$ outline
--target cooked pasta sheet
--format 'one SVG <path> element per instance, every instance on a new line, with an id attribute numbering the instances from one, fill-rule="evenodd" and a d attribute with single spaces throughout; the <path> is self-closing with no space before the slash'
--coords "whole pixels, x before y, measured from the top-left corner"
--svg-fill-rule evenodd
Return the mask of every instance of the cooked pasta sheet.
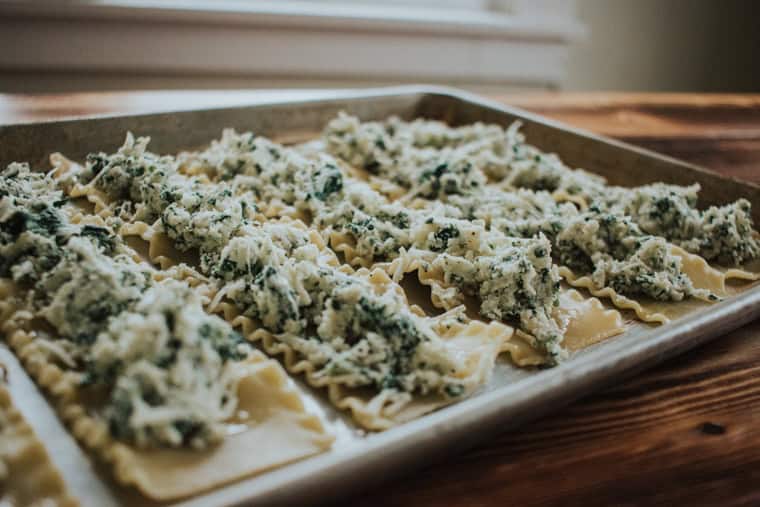
<path id="1" fill-rule="evenodd" d="M 559 278 L 548 256 L 550 245 L 542 238 L 513 238 L 495 230 L 488 230 L 482 222 L 469 222 L 446 216 L 445 209 L 417 209 L 400 202 L 393 202 L 362 179 L 359 171 L 319 152 L 308 159 L 302 153 L 309 150 L 287 148 L 252 134 L 227 131 L 204 152 L 183 154 L 180 158 L 183 170 L 191 174 L 204 174 L 216 182 L 227 182 L 239 191 L 251 189 L 267 202 L 274 200 L 278 211 L 289 210 L 292 216 L 308 216 L 311 227 L 319 231 L 335 252 L 352 266 L 385 268 L 397 282 L 404 273 L 416 271 L 422 283 L 430 286 L 432 302 L 439 308 L 452 309 L 469 296 L 477 300 L 481 318 L 492 320 L 511 319 L 523 331 L 531 336 L 530 340 L 545 362 L 555 362 L 565 356 L 562 340 L 566 321 L 558 324 L 554 314 L 555 304 L 567 301 L 558 297 Z M 622 326 L 608 329 L 608 336 L 620 332 Z"/>
<path id="2" fill-rule="evenodd" d="M 326 197 L 340 174 L 336 167 L 324 167 L 325 173 L 292 175 L 270 191 L 231 180 L 209 182 L 209 170 L 195 168 L 178 158 L 154 155 L 146 150 L 147 140 L 130 138 L 118 154 L 94 154 L 83 167 L 55 157 L 58 178 L 72 197 L 86 197 L 96 204 L 98 213 L 125 235 L 137 235 L 149 242 L 148 252 L 178 251 L 191 252 L 197 257 L 197 268 L 215 288 L 207 309 L 220 314 L 270 354 L 281 356 L 288 370 L 304 374 L 310 385 L 327 388 L 332 403 L 351 412 L 357 422 L 370 429 L 383 429 L 441 405 L 462 399 L 487 380 L 503 341 L 513 330 L 505 325 L 477 335 L 465 327 L 460 334 L 443 336 L 434 330 L 430 319 L 413 312 L 399 287 L 380 271 L 358 271 L 341 265 L 335 253 L 328 248 L 320 234 L 292 216 L 307 211 L 302 202 Z M 293 213 L 276 215 L 262 210 L 271 209 L 275 201 L 277 210 L 286 208 Z"/>
<path id="3" fill-rule="evenodd" d="M 52 505 L 63 507 L 74 507 L 80 504 L 69 493 L 56 466 L 52 463 L 43 443 L 39 440 L 20 412 L 15 407 L 8 388 L 0 383 L 0 499 L 3 505 L 37 506 Z M 8 379 L 2 379 L 3 383 Z"/>
<path id="4" fill-rule="evenodd" d="M 689 309 L 714 302 L 728 294 L 727 280 L 756 281 L 760 242 L 751 222 L 750 203 L 745 200 L 703 210 L 697 208 L 698 185 L 684 187 L 659 183 L 633 188 L 610 186 L 599 176 L 566 166 L 556 154 L 546 153 L 527 143 L 517 121 L 506 129 L 496 125 L 477 124 L 453 128 L 439 122 L 420 120 L 405 122 L 395 117 L 383 122 L 360 122 L 357 118 L 342 114 L 329 123 L 323 133 L 321 148 L 368 175 L 377 190 L 416 209 L 429 209 L 451 218 L 481 225 L 488 231 L 525 239 L 546 238 L 561 277 L 568 283 L 610 301 L 620 308 L 633 311 L 643 321 L 663 323 Z"/>
<path id="5" fill-rule="evenodd" d="M 85 185 L 75 183 L 71 195 L 88 195 L 99 210 L 105 209 L 105 197 L 119 194 L 124 183 L 113 181 L 125 178 L 111 174 L 110 167 L 123 161 L 145 165 L 146 157 L 162 167 L 164 183 L 153 183 L 154 187 L 175 188 L 174 192 L 223 192 L 223 198 L 202 197 L 216 201 L 216 213 L 221 201 L 248 213 L 247 218 L 272 222 L 288 218 L 307 221 L 345 261 L 354 266 L 378 266 L 393 270 L 396 282 L 399 274 L 432 264 L 436 279 L 421 271 L 420 278 L 433 287 L 433 303 L 449 310 L 470 295 L 479 301 L 481 318 L 515 321 L 544 358 L 544 362 L 555 362 L 566 356 L 562 343 L 565 324 L 557 322 L 554 310 L 559 298 L 559 276 L 549 257 L 550 245 L 545 238 L 515 238 L 487 228 L 486 224 L 449 217 L 440 209 L 416 209 L 392 202 L 331 157 L 323 154 L 308 158 L 295 150 L 251 134 L 226 131 L 222 137 L 201 153 L 185 153 L 176 158 L 152 155 L 132 139 L 118 154 L 92 156 L 109 162 L 92 162 L 86 167 L 71 172 L 69 165 L 58 163 L 60 170 L 79 174 L 79 182 L 93 180 Z M 146 202 L 152 198 L 143 196 L 112 202 L 113 212 L 122 214 L 127 207 L 132 221 L 145 219 Z M 163 230 L 176 228 L 177 204 L 173 202 L 160 203 L 148 214 L 150 222 L 158 219 Z M 222 248 L 217 245 L 190 245 L 208 251 Z M 254 232 L 223 232 L 227 235 L 251 236 Z M 175 243 L 182 249 L 184 238 L 177 237 Z M 620 331 L 619 327 L 609 331 L 610 335 Z"/>
<path id="6" fill-rule="evenodd" d="M 53 153 L 50 174 L 33 172 L 24 164 L 10 164 L 0 181 L 0 277 L 2 333 L 32 376 L 55 401 L 57 410 L 83 445 L 112 467 L 116 478 L 158 501 L 179 498 L 327 450 L 334 439 L 319 417 L 311 413 L 287 373 L 298 375 L 365 429 L 384 430 L 471 395 L 487 382 L 499 355 L 522 367 L 555 365 L 574 352 L 625 331 L 627 322 L 619 310 L 629 310 L 642 322 L 661 323 L 722 299 L 758 277 L 759 244 L 746 200 L 707 209 L 697 209 L 698 186 L 651 185 L 634 188 L 611 187 L 599 176 L 566 166 L 559 157 L 527 144 L 518 122 L 508 127 L 479 124 L 456 128 L 426 120 L 367 122 L 342 114 L 326 125 L 320 140 L 289 147 L 251 133 L 226 130 L 201 151 L 166 154 L 151 153 L 148 139 L 127 134 L 124 145 L 114 153 L 93 153 L 78 162 Z"/>
<path id="7" fill-rule="evenodd" d="M 185 496 L 328 449 L 333 441 L 320 419 L 306 410 L 300 395 L 279 364 L 250 347 L 228 323 L 202 311 L 203 292 L 182 278 L 183 270 L 170 271 L 178 277 L 160 276 L 98 218 L 85 219 L 79 209 L 67 203 L 53 179 L 30 171 L 27 165 L 13 164 L 2 172 L 0 195 L 0 275 L 2 334 L 33 378 L 55 401 L 54 405 L 76 438 L 102 460 L 112 465 L 115 478 L 154 499 L 166 500 Z"/>

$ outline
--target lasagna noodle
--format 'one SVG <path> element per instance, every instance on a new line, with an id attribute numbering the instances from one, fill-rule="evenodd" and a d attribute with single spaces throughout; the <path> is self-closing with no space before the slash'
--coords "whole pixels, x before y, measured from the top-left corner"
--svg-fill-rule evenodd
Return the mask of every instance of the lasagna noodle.
<path id="1" fill-rule="evenodd" d="M 598 298 L 607 299 L 616 307 L 620 309 L 633 311 L 638 319 L 644 322 L 656 324 L 665 324 L 674 316 L 673 312 L 678 309 L 679 302 L 659 302 L 651 300 L 637 300 L 623 296 L 610 287 L 597 288 L 589 276 L 579 276 L 565 266 L 559 266 L 559 273 L 567 283 L 573 287 L 586 289 L 592 295 Z M 699 305 L 707 303 L 699 301 Z"/>
<path id="2" fill-rule="evenodd" d="M 147 497 L 157 500 L 169 500 L 193 495 L 220 485 L 325 451 L 331 446 L 333 439 L 319 417 L 308 412 L 299 393 L 278 363 L 256 351 L 243 363 L 244 375 L 238 387 L 239 409 L 237 418 L 228 421 L 229 435 L 219 444 L 207 450 L 139 449 L 113 439 L 105 421 L 94 415 L 78 386 L 79 374 L 59 367 L 34 341 L 38 333 L 32 315 L 18 308 L 13 311 L 6 305 L 2 311 L 7 317 L 0 329 L 30 375 L 55 401 L 54 405 L 74 436 L 87 448 L 112 467 L 116 478 L 122 484 L 134 486 Z M 16 289 L 10 281 L 2 280 L 3 291 L 10 296 Z"/>
<path id="3" fill-rule="evenodd" d="M 141 252 L 144 258 L 153 264 L 159 266 L 162 271 L 181 265 L 191 265 L 195 263 L 195 259 L 191 255 L 178 251 L 163 231 L 160 225 L 150 225 L 141 221 L 124 223 L 119 229 L 118 234 L 127 240 L 131 247 Z M 143 244 L 130 240 L 130 238 L 143 240 Z"/>
<path id="4" fill-rule="evenodd" d="M 136 262 L 148 262 L 159 265 L 161 270 L 155 271 L 153 275 L 158 280 L 169 278 L 183 281 L 200 292 L 207 298 L 213 297 L 214 292 L 208 280 L 185 262 L 177 263 L 173 258 L 173 254 L 178 253 L 171 245 L 161 232 L 156 233 L 153 228 L 143 222 L 125 223 L 118 233 L 123 237 L 131 257 Z M 68 215 L 70 222 L 74 224 L 87 224 L 107 228 L 107 225 L 101 216 L 85 214 L 76 209 Z M 133 237 L 138 241 L 130 241 Z M 178 257 L 189 257 L 178 255 Z"/>
<path id="5" fill-rule="evenodd" d="M 368 181 L 370 187 L 386 197 L 391 201 L 402 200 L 408 193 L 408 189 L 401 186 L 388 180 L 374 176 L 370 176 L 367 181 Z"/>
<path id="6" fill-rule="evenodd" d="M 65 193 L 71 198 L 83 198 L 92 205 L 92 211 L 94 215 L 103 218 L 107 218 L 113 216 L 109 197 L 103 192 L 98 190 L 91 184 L 84 185 L 79 183 L 70 184 L 65 183 Z M 60 153 L 56 152 L 51 154 L 49 158 L 50 163 L 53 169 L 51 173 L 54 178 L 63 183 L 69 177 L 79 172 L 83 169 L 80 165 L 72 161 Z"/>
<path id="7" fill-rule="evenodd" d="M 757 259 L 746 264 L 739 268 L 725 267 L 719 267 L 713 268 L 720 271 L 724 276 L 727 283 L 726 288 L 729 294 L 736 291 L 735 283 L 730 283 L 733 282 L 743 283 L 750 282 L 754 282 L 760 280 L 760 259 Z"/>
<path id="8" fill-rule="evenodd" d="M 570 351 L 577 351 L 624 332 L 626 328 L 620 312 L 605 308 L 599 299 L 583 297 L 577 290 L 561 290 L 560 294 L 559 305 L 557 309 L 559 320 L 566 323 L 562 345 Z"/>
<path id="9" fill-rule="evenodd" d="M 253 320 L 243 315 L 229 302 L 222 301 L 209 310 L 221 315 L 235 327 L 239 329 L 248 340 L 258 344 L 271 356 L 280 357 L 287 370 L 294 374 L 302 375 L 312 387 L 326 389 L 330 402 L 339 409 L 348 411 L 357 423 L 369 430 L 384 430 L 417 417 L 457 400 L 437 395 L 416 396 L 406 403 L 392 403 L 387 392 L 377 393 L 369 389 L 352 389 L 339 384 L 327 376 L 318 376 L 313 365 L 275 335 L 257 326 Z M 459 326 L 453 326 L 443 331 L 435 320 L 433 325 L 449 351 L 459 360 L 459 370 L 455 374 L 465 385 L 465 395 L 470 394 L 478 387 L 487 381 L 503 342 L 511 337 L 513 331 L 510 327 L 495 323 L 489 325 L 476 321 Z M 367 277 L 378 293 L 388 290 L 401 291 L 400 287 L 391 280 L 384 271 L 375 269 L 371 272 L 364 270 L 357 271 L 356 276 Z"/>
<path id="10" fill-rule="evenodd" d="M 259 344 L 268 355 L 281 357 L 285 366 L 291 373 L 303 374 L 310 385 L 319 388 L 326 387 L 331 403 L 342 410 L 348 410 L 359 424 L 370 430 L 383 430 L 436 409 L 455 400 L 432 396 L 417 398 L 402 407 L 389 403 L 386 394 L 375 395 L 359 393 L 331 382 L 329 378 L 314 376 L 314 366 L 300 359 L 291 348 L 277 339 L 275 335 L 260 328 L 250 319 L 240 314 L 230 302 L 222 301 L 208 309 L 222 316 L 243 333 L 249 341 Z M 469 393 L 487 380 L 501 345 L 512 333 L 512 329 L 506 326 L 483 326 L 479 323 L 474 323 L 459 334 L 446 337 L 446 343 L 458 357 L 465 356 L 466 370 L 463 379 L 470 387 Z M 147 249 L 149 260 L 165 269 L 169 266 L 179 269 L 171 257 L 174 250 L 171 241 L 160 229 L 160 225 L 150 225 L 143 222 L 125 223 L 119 230 L 119 234 L 126 237 L 136 237 L 148 243 Z M 341 264 L 335 254 L 327 246 L 321 235 L 312 229 L 308 229 L 300 220 L 283 217 L 277 221 L 308 231 L 309 240 L 321 251 L 321 261 L 348 274 L 355 274 L 353 268 Z M 375 286 L 384 290 L 396 290 L 402 296 L 404 291 L 381 271 L 375 271 L 370 275 L 363 273 Z M 206 300 L 211 300 L 216 292 L 204 284 Z"/>
<path id="11" fill-rule="evenodd" d="M 262 210 L 260 219 L 265 220 L 286 218 L 303 221 L 308 221 L 309 217 L 308 213 L 286 204 L 278 199 L 274 199 L 266 203 Z"/>
<path id="12" fill-rule="evenodd" d="M 727 284 L 730 280 L 745 281 L 755 281 L 760 279 L 760 266 L 757 260 L 741 268 L 728 268 L 714 267 L 701 257 L 695 254 L 690 253 L 677 246 L 672 246 L 670 251 L 681 259 L 683 272 L 691 279 L 695 287 L 707 289 L 721 297 L 729 295 Z"/>
<path id="13" fill-rule="evenodd" d="M 561 289 L 559 299 L 559 304 L 553 316 L 560 324 L 564 331 L 563 335 L 562 346 L 571 352 L 575 352 L 622 333 L 626 330 L 626 325 L 621 315 L 617 310 L 605 308 L 603 304 L 596 298 L 586 298 L 577 291 L 572 289 L 568 290 Z M 546 358 L 536 349 L 534 337 L 522 331 L 518 330 L 502 347 L 502 352 L 508 353 L 512 361 L 519 366 L 538 366 L 546 363 Z"/>
<path id="14" fill-rule="evenodd" d="M 558 203 L 562 203 L 569 202 L 574 204 L 582 211 L 588 209 L 589 205 L 587 201 L 583 196 L 569 193 L 564 189 L 559 189 L 551 192 L 552 199 Z M 498 187 L 507 192 L 513 193 L 521 189 L 519 187 L 515 187 L 509 184 L 501 183 L 502 184 L 497 183 Z"/>
<path id="15" fill-rule="evenodd" d="M 605 308 L 597 298 L 584 298 L 578 291 L 562 289 L 560 293 L 559 305 L 554 316 L 564 331 L 563 345 L 571 351 L 580 349 L 621 333 L 625 331 L 625 325 L 619 311 Z M 390 263 L 379 264 L 395 281 L 399 281 L 406 273 L 416 273 L 420 283 L 430 288 L 430 300 L 434 307 L 451 310 L 465 302 L 465 297 L 457 288 L 446 285 L 441 271 L 430 265 L 421 254 L 417 255 L 413 252 L 406 252 Z M 545 363 L 545 357 L 537 351 L 534 345 L 535 339 L 530 335 L 519 330 L 510 335 L 503 341 L 502 352 L 508 353 L 515 364 L 519 366 L 530 366 Z"/>
<path id="16" fill-rule="evenodd" d="M 173 245 L 172 240 L 164 233 L 160 224 L 152 225 L 139 221 L 125 223 L 117 232 L 127 240 L 131 238 L 142 240 L 144 244 L 132 243 L 132 247 L 144 252 L 144 258 L 153 264 L 158 265 L 163 271 L 171 268 L 183 270 L 191 273 L 195 277 L 208 281 L 191 266 L 197 265 L 197 260 L 191 253 L 178 251 Z M 341 265 L 334 253 L 328 249 L 321 235 L 314 230 L 308 229 L 301 220 L 283 217 L 278 220 L 278 223 L 286 223 L 296 228 L 307 231 L 309 240 L 320 250 L 320 261 L 330 266 L 337 267 Z M 346 265 L 345 270 L 350 273 L 354 271 Z"/>
<path id="17" fill-rule="evenodd" d="M 618 308 L 633 311 L 640 320 L 648 323 L 663 324 L 697 310 L 709 306 L 711 302 L 696 298 L 691 298 L 681 301 L 657 301 L 647 298 L 631 298 L 620 294 L 610 287 L 597 288 L 589 276 L 579 276 L 567 267 L 561 266 L 558 270 L 566 282 L 572 286 L 586 289 L 594 296 L 607 299 Z M 733 268 L 723 270 L 713 267 L 701 257 L 690 253 L 677 246 L 671 246 L 671 253 L 681 259 L 683 273 L 691 280 L 695 288 L 708 290 L 720 297 L 728 296 L 733 292 L 727 284 L 729 280 L 751 281 L 760 278 L 760 274 L 742 269 Z"/>
<path id="18" fill-rule="evenodd" d="M 740 267 L 728 267 L 712 265 L 697 254 L 690 253 L 675 245 L 671 246 L 674 254 L 682 258 L 684 272 L 686 272 L 690 277 L 694 276 L 698 279 L 692 279 L 696 287 L 705 288 L 715 287 L 719 290 L 714 291 L 718 296 L 726 295 L 725 282 L 729 280 L 744 281 L 750 282 L 760 280 L 760 258 Z M 552 193 L 552 197 L 558 202 L 571 202 L 575 204 L 582 210 L 586 210 L 588 206 L 587 200 L 582 196 L 569 194 L 564 190 L 559 190 Z M 752 233 L 757 237 L 757 232 Z"/>
<path id="19" fill-rule="evenodd" d="M 98 190 L 92 185 L 75 184 L 68 193 L 69 196 L 75 198 L 84 198 L 93 205 L 93 212 L 98 216 L 105 218 L 113 215 L 109 201 L 108 196 L 104 193 Z"/>
<path id="20" fill-rule="evenodd" d="M 570 194 L 564 189 L 560 189 L 553 192 L 551 196 L 555 201 L 561 203 L 566 202 L 570 202 L 576 205 L 581 210 L 585 210 L 588 208 L 588 204 L 582 196 Z"/>
<path id="21" fill-rule="evenodd" d="M 343 256 L 345 262 L 352 266 L 357 266 L 367 268 L 371 268 L 374 264 L 371 260 L 359 255 L 355 248 L 356 243 L 354 238 L 349 234 L 339 232 L 335 231 L 331 231 L 328 235 L 328 242 L 333 251 Z"/>
<path id="22" fill-rule="evenodd" d="M 70 494 L 58 470 L 52 462 L 44 446 L 22 415 L 15 407 L 8 388 L 0 383 L 0 504 L 12 506 L 45 506 L 74 507 L 79 505 L 78 501 Z"/>
<path id="23" fill-rule="evenodd" d="M 465 299 L 459 290 L 444 283 L 443 274 L 422 259 L 406 253 L 391 263 L 376 264 L 358 254 L 354 238 L 344 233 L 332 231 L 325 238 L 334 252 L 338 253 L 352 266 L 367 268 L 379 266 L 389 272 L 396 281 L 407 272 L 416 271 L 420 282 L 430 288 L 432 305 L 440 308 L 451 309 L 463 303 Z M 559 320 L 566 319 L 565 346 L 571 350 L 582 344 L 588 345 L 622 332 L 622 321 L 618 312 L 607 310 L 594 297 L 584 302 L 579 293 L 562 291 L 561 304 L 555 317 Z M 669 319 L 708 303 L 693 299 L 677 303 L 651 303 L 645 300 L 635 300 L 616 293 L 610 288 L 596 289 L 588 277 L 580 277 L 563 267 L 560 271 L 570 285 L 589 289 L 594 296 L 610 299 L 615 306 L 624 309 L 632 309 L 641 320 L 664 323 Z M 747 271 L 732 269 L 721 273 L 708 265 L 698 257 L 681 251 L 685 272 L 695 281 L 695 286 L 708 289 L 722 296 L 726 292 L 725 281 L 729 279 L 752 279 L 755 275 Z M 179 256 L 161 230 L 161 226 L 134 223 L 125 225 L 120 232 L 126 236 L 139 236 L 149 243 L 148 257 L 163 268 L 173 265 Z M 406 190 L 345 163 L 339 163 L 349 177 L 371 182 L 371 186 L 392 199 L 402 198 Z M 515 343 L 511 354 L 518 364 L 526 364 L 537 360 L 522 352 L 532 348 L 533 338 L 517 331 L 505 343 Z M 292 207 L 272 200 L 263 211 L 264 219 L 280 219 L 285 218 L 308 219 Z M 101 214 L 107 213 L 107 203 L 103 195 L 91 185 L 74 187 L 71 195 L 86 196 Z M 559 190 L 551 195 L 558 202 L 573 202 L 583 210 L 588 205 L 582 197 Z M 72 163 L 59 156 L 51 159 L 64 173 Z M 379 188 L 384 185 L 390 185 L 395 188 Z M 330 264 L 338 265 L 337 257 Z M 208 180 L 204 173 L 199 176 Z M 314 236 L 320 235 L 311 229 Z M 189 174 L 186 169 L 180 171 Z"/>
<path id="24" fill-rule="evenodd" d="M 363 132 L 361 128 L 369 123 L 352 123 L 345 132 L 337 127 L 337 135 L 349 134 L 343 141 L 348 142 L 360 159 L 364 156 L 371 158 L 362 143 L 371 143 L 375 135 L 389 135 L 393 143 L 393 149 L 384 154 L 391 158 L 385 161 L 382 180 L 391 185 L 390 178 L 394 170 L 401 174 L 413 164 L 402 155 L 396 156 L 396 151 L 429 149 L 442 155 L 445 162 L 449 154 L 446 149 L 462 147 L 478 148 L 471 155 L 477 156 L 482 147 L 477 147 L 478 135 L 485 135 L 486 130 L 472 130 L 472 138 L 462 138 L 459 130 L 449 130 L 446 125 L 434 122 L 430 123 L 405 122 L 397 120 L 383 123 L 370 122 L 377 130 L 369 129 Z M 576 275 L 565 270 L 566 276 L 571 284 L 591 290 L 597 296 L 611 299 L 613 303 L 623 308 L 634 310 L 640 319 L 650 322 L 663 322 L 708 304 L 693 298 L 683 302 L 649 304 L 646 300 L 637 300 L 617 294 L 612 289 L 595 287 L 589 278 Z M 755 281 L 760 279 L 760 263 L 740 268 L 704 268 L 691 259 L 684 259 L 685 271 L 692 269 L 692 276 L 697 287 L 709 288 L 717 295 L 723 296 L 741 290 L 734 287 L 726 287 L 726 280 Z M 589 209 L 590 199 L 561 187 L 550 194 L 555 202 L 572 202 L 581 210 Z M 497 184 L 495 176 L 487 174 L 487 170 L 483 169 L 485 174 L 496 187 L 506 192 L 516 192 L 518 188 L 506 179 Z M 584 177 L 584 173 L 564 166 L 555 155 L 550 154 L 559 166 L 553 168 L 561 173 Z M 504 131 L 497 138 L 506 143 L 503 147 L 513 146 L 517 154 L 517 147 L 525 141 L 520 136 L 513 140 L 508 130 L 506 142 L 503 137 Z M 323 141 L 319 148 L 327 150 L 327 141 L 333 134 L 329 125 L 323 131 Z M 528 155 L 536 155 L 537 162 L 544 154 L 539 150 L 529 146 Z M 355 254 L 342 237 L 337 241 L 348 254 Z M 338 153 L 346 165 L 360 165 L 355 161 L 348 163 L 352 156 Z M 411 201 L 417 192 L 413 184 L 406 196 Z M 394 128 L 406 128 L 405 132 L 401 134 Z M 515 123 L 509 130 L 519 127 L 519 123 Z M 358 172 L 367 172 L 361 169 L 354 169 Z M 599 185 L 604 185 L 603 180 L 599 180 Z M 381 151 L 386 150 L 385 146 L 381 146 Z M 352 117 L 351 122 L 359 121 Z"/>
<path id="25" fill-rule="evenodd" d="M 431 303 L 437 308 L 450 310 L 464 303 L 464 295 L 456 288 L 445 285 L 443 271 L 433 266 L 425 259 L 423 254 L 411 251 L 404 251 L 395 259 L 388 263 L 379 263 L 375 266 L 385 270 L 392 279 L 397 282 L 401 280 L 406 273 L 416 273 L 421 284 L 430 288 L 430 295 Z"/>

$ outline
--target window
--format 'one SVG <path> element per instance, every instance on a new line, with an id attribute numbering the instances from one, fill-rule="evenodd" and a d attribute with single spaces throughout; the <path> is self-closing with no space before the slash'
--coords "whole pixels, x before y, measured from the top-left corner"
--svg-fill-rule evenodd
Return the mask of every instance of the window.
<path id="1" fill-rule="evenodd" d="M 0 44 L 15 50 L 0 53 L 0 70 L 26 76 L 27 91 L 54 82 L 65 88 L 235 87 L 272 86 L 352 86 L 414 82 L 431 82 L 476 87 L 557 87 L 564 76 L 564 61 L 568 43 L 582 32 L 569 0 L 385 0 L 381 6 L 373 0 L 205 0 L 77 0 L 37 1 L 0 0 Z"/>

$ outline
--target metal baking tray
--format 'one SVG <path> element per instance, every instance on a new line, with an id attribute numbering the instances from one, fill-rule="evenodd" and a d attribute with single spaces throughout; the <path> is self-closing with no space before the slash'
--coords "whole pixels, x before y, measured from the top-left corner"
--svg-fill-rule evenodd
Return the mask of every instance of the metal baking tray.
<path id="1" fill-rule="evenodd" d="M 325 403 L 323 395 L 295 380 L 315 409 L 322 412 L 338 436 L 332 451 L 172 504 L 182 506 L 304 504 L 331 500 L 410 471 L 413 467 L 461 450 L 506 429 L 556 409 L 581 396 L 741 326 L 760 315 L 760 286 L 754 286 L 727 300 L 658 327 L 635 323 L 623 334 L 576 353 L 561 365 L 548 369 L 522 370 L 499 358 L 491 381 L 472 397 L 382 433 L 367 434 L 358 430 L 349 419 Z M 122 144 L 126 131 L 152 136 L 151 151 L 170 153 L 202 146 L 219 135 L 223 127 L 249 130 L 278 139 L 304 140 L 316 135 L 330 118 L 342 109 L 367 120 L 397 115 L 408 120 L 420 117 L 442 120 L 454 125 L 480 121 L 507 125 L 517 118 L 523 121 L 528 142 L 560 155 L 569 165 L 601 174 L 614 184 L 635 185 L 658 181 L 680 184 L 701 183 L 701 205 L 723 203 L 744 197 L 754 204 L 754 220 L 760 224 L 760 187 L 716 174 L 671 158 L 605 138 L 454 89 L 435 87 L 403 87 L 358 91 L 321 92 L 315 96 L 234 107 L 94 118 L 0 126 L 0 166 L 13 161 L 27 161 L 40 168 L 48 167 L 47 156 L 56 150 L 78 160 L 91 151 L 114 150 Z M 10 352 L 1 345 L 0 360 L 9 367 L 11 391 L 19 408 L 46 444 L 74 494 L 87 506 L 147 504 L 141 497 L 113 483 L 104 467 L 93 464 L 68 434 Z"/>

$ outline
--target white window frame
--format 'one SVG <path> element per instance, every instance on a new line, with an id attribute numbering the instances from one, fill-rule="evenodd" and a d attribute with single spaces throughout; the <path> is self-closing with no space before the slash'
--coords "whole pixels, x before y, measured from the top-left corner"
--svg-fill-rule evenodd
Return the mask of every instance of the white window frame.
<path id="1" fill-rule="evenodd" d="M 337 0 L 219 0 L 215 2 L 194 0 L 0 0 L 0 46 L 10 50 L 0 52 L 0 69 L 31 72 L 120 72 L 253 76 L 294 77 L 320 79 L 347 79 L 444 82 L 505 83 L 528 86 L 557 87 L 564 77 L 567 46 L 585 32 L 574 14 L 573 2 L 565 0 L 472 0 L 477 8 L 463 9 L 456 5 L 463 0 L 450 0 L 439 8 L 431 8 L 420 0 L 397 0 L 381 7 L 363 1 L 351 3 Z"/>

